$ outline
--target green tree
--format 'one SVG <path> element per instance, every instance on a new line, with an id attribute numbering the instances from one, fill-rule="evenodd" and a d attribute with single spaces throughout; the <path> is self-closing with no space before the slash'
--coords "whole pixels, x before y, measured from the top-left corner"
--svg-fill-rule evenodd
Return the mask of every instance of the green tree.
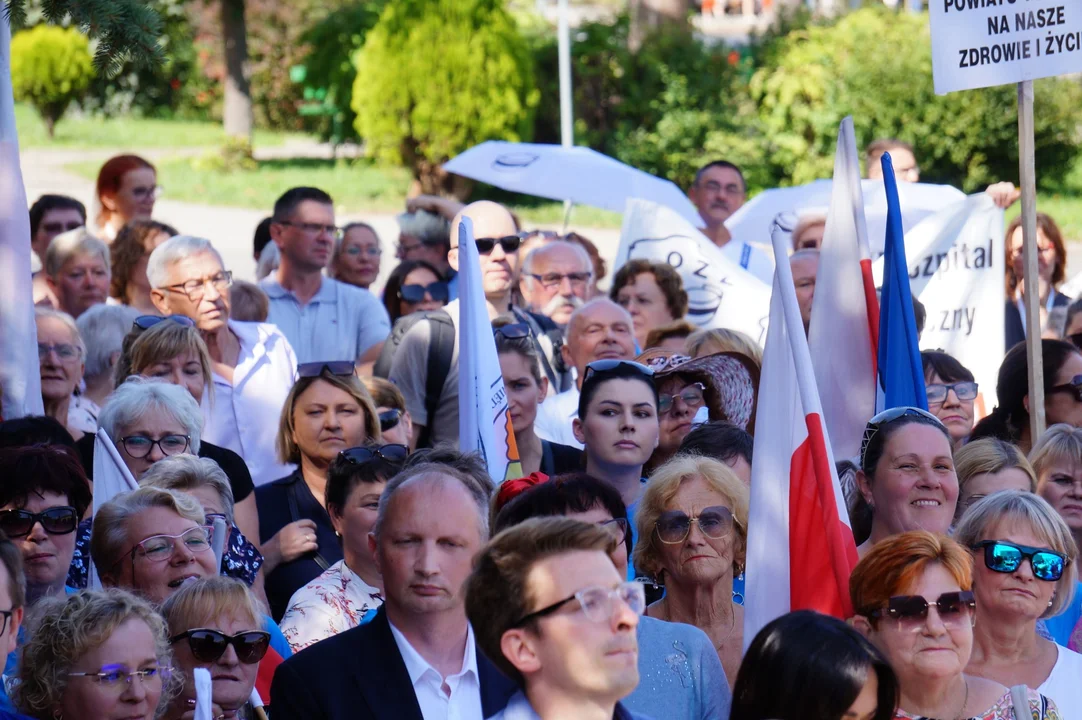
<path id="1" fill-rule="evenodd" d="M 41 115 L 50 138 L 54 137 L 55 126 L 71 103 L 82 97 L 95 73 L 87 37 L 75 29 L 41 25 L 16 34 L 11 41 L 11 71 L 13 92 L 16 100 L 30 102 Z"/>
<path id="2" fill-rule="evenodd" d="M 425 192 L 446 191 L 449 180 L 440 167 L 446 160 L 480 142 L 493 139 L 528 141 L 537 100 L 531 58 L 526 43 L 501 0 L 399 0 L 389 3 L 355 59 L 357 75 L 353 90 L 352 106 L 357 115 L 356 128 L 372 155 L 409 166 Z"/>

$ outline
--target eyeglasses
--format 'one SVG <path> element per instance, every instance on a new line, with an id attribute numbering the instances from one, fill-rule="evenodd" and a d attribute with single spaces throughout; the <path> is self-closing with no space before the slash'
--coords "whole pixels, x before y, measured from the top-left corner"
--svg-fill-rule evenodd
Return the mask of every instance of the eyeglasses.
<path id="1" fill-rule="evenodd" d="M 342 451 L 340 455 L 353 464 L 360 465 L 369 462 L 377 457 L 389 462 L 401 463 L 409 456 L 409 450 L 407 446 L 400 444 L 388 444 L 377 447 L 355 447 Z"/>
<path id="2" fill-rule="evenodd" d="M 630 525 L 627 518 L 615 518 L 608 520 L 599 522 L 598 525 L 612 534 L 614 539 L 619 543 L 625 543 L 630 530 Z"/>
<path id="3" fill-rule="evenodd" d="M 355 367 L 352 361 L 322 361 L 298 364 L 297 373 L 298 378 L 313 378 L 321 376 L 325 372 L 340 377 L 347 377 L 355 374 Z"/>
<path id="4" fill-rule="evenodd" d="M 353 256 L 364 255 L 371 257 L 379 257 L 382 253 L 382 249 L 377 246 L 359 247 L 361 246 L 352 245 L 345 249 L 345 254 Z"/>
<path id="5" fill-rule="evenodd" d="M 1072 393 L 1077 401 L 1082 402 L 1082 375 L 1076 375 L 1067 383 L 1054 386 L 1047 391 L 1047 394 L 1062 392 L 1068 392 Z"/>
<path id="6" fill-rule="evenodd" d="M 156 444 L 164 456 L 174 456 L 184 453 L 190 445 L 190 437 L 186 435 L 174 434 L 167 434 L 156 440 L 147 436 L 137 435 L 124 437 L 120 439 L 122 445 L 126 453 L 131 457 L 137 459 L 143 459 L 149 456 Z"/>
<path id="7" fill-rule="evenodd" d="M 862 470 L 868 472 L 870 468 L 866 467 L 866 462 L 867 451 L 872 441 L 883 426 L 903 417 L 910 416 L 923 418 L 932 424 L 941 428 L 945 428 L 940 420 L 930 413 L 919 408 L 902 406 L 886 410 L 876 415 L 868 421 L 863 434 L 860 452 L 860 465 Z"/>
<path id="8" fill-rule="evenodd" d="M 701 383 L 695 383 L 690 385 L 675 395 L 663 394 L 659 396 L 658 411 L 659 415 L 666 415 L 675 408 L 675 402 L 678 397 L 689 409 L 696 410 L 704 404 L 705 400 L 704 396 L 705 386 Z"/>
<path id="9" fill-rule="evenodd" d="M 889 598 L 887 607 L 860 614 L 874 618 L 887 617 L 897 620 L 904 629 L 916 630 L 926 622 L 930 606 L 935 606 L 941 622 L 947 627 L 960 627 L 971 622 L 971 616 L 975 608 L 975 597 L 973 591 L 958 591 L 941 594 L 931 605 L 923 596 L 897 596 Z"/>
<path id="10" fill-rule="evenodd" d="M 186 327 L 194 327 L 195 323 L 192 319 L 183 315 L 174 314 L 166 316 L 148 315 L 143 315 L 136 318 L 133 324 L 134 327 L 145 331 L 164 321 L 172 321 Z"/>
<path id="11" fill-rule="evenodd" d="M 163 289 L 185 294 L 191 302 L 201 301 L 205 295 L 206 284 L 212 285 L 217 292 L 221 294 L 231 286 L 233 281 L 233 271 L 223 271 L 210 277 L 197 280 L 193 279 L 181 284 L 167 286 Z"/>
<path id="12" fill-rule="evenodd" d="M 518 234 L 521 240 L 526 241 L 538 237 L 548 240 L 555 240 L 563 238 L 558 232 L 550 230 L 533 230 L 531 231 L 520 231 Z"/>
<path id="13" fill-rule="evenodd" d="M 398 294 L 400 299 L 406 302 L 415 304 L 424 301 L 426 295 L 434 301 L 443 302 L 447 302 L 449 298 L 449 287 L 447 282 L 443 281 L 438 281 L 427 285 L 414 284 L 404 285 L 399 288 Z"/>
<path id="14" fill-rule="evenodd" d="M 708 181 L 703 184 L 703 187 L 710 192 L 719 192 L 723 191 L 729 195 L 743 195 L 745 192 L 744 188 L 740 185 L 735 183 L 731 183 L 723 185 L 715 181 Z"/>
<path id="15" fill-rule="evenodd" d="M 526 615 L 511 626 L 515 628 L 521 627 L 529 622 L 551 614 L 572 601 L 578 600 L 585 616 L 592 622 L 605 622 L 610 619 L 616 606 L 615 601 L 624 602 L 636 615 L 641 615 L 645 609 L 645 589 L 641 582 L 624 582 L 613 588 L 594 586 L 585 588 L 557 602 Z"/>
<path id="16" fill-rule="evenodd" d="M 531 273 L 527 275 L 539 283 L 547 290 L 551 290 L 560 286 L 565 279 L 569 282 L 572 289 L 581 289 L 585 287 L 593 277 L 592 272 L 579 272 L 566 274 L 554 273 L 547 273 L 542 275 Z"/>
<path id="17" fill-rule="evenodd" d="M 530 326 L 526 323 L 515 323 L 493 328 L 494 335 L 502 336 L 507 339 L 521 339 L 529 337 L 531 333 Z"/>
<path id="18" fill-rule="evenodd" d="M 959 400 L 966 401 L 976 399 L 978 392 L 978 383 L 970 381 L 950 384 L 928 384 L 926 387 L 926 395 L 929 404 L 940 404 L 946 401 L 949 391 L 953 390 Z"/>
<path id="19" fill-rule="evenodd" d="M 401 419 L 402 412 L 398 409 L 393 408 L 379 413 L 378 417 L 382 433 L 392 429 L 398 425 Z"/>
<path id="20" fill-rule="evenodd" d="M 78 222 L 72 221 L 67 223 L 53 222 L 43 223 L 41 226 L 48 234 L 59 234 L 65 232 L 74 230 L 84 226 L 86 222 Z"/>
<path id="21" fill-rule="evenodd" d="M 692 522 L 696 522 L 701 532 L 707 537 L 715 540 L 725 538 L 732 532 L 734 525 L 739 526 L 739 522 L 734 518 L 730 509 L 723 506 L 713 506 L 702 509 L 698 516 L 689 516 L 681 511 L 669 511 L 661 513 L 655 523 L 655 529 L 660 540 L 667 544 L 676 544 L 683 543 L 689 535 Z"/>
<path id="22" fill-rule="evenodd" d="M 511 254 L 517 252 L 522 242 L 521 238 L 517 235 L 510 235 L 499 238 L 477 238 L 475 241 L 478 252 L 482 255 L 486 255 L 492 252 L 497 242 L 506 254 Z"/>
<path id="23" fill-rule="evenodd" d="M 80 356 L 80 352 L 77 346 L 65 343 L 55 344 L 50 344 L 38 343 L 38 351 L 39 361 L 46 359 L 50 353 L 55 351 L 58 358 L 63 361 L 67 361 L 75 359 Z"/>
<path id="24" fill-rule="evenodd" d="M 191 528 L 183 533 L 172 535 L 164 534 L 151 536 L 136 544 L 129 553 L 133 563 L 137 552 L 153 563 L 159 563 L 166 562 L 173 558 L 176 552 L 178 540 L 193 555 L 212 550 L 210 542 L 212 533 L 210 528 L 200 526 Z"/>
<path id="25" fill-rule="evenodd" d="M 28 536 L 33 529 L 34 525 L 40 522 L 46 533 L 53 535 L 65 535 L 74 532 L 78 524 L 78 513 L 74 507 L 66 506 L 51 507 L 41 513 L 34 513 L 26 510 L 12 509 L 0 511 L 0 529 L 9 537 L 15 538 Z"/>
<path id="26" fill-rule="evenodd" d="M 248 665 L 255 664 L 261 661 L 269 648 L 270 634 L 264 631 L 248 631 L 229 636 L 217 630 L 202 628 L 189 630 L 171 637 L 169 643 L 174 644 L 187 638 L 189 649 L 196 660 L 206 663 L 212 663 L 220 659 L 230 644 L 234 647 L 240 663 Z"/>
<path id="27" fill-rule="evenodd" d="M 987 568 L 995 572 L 1008 574 L 1016 571 L 1024 559 L 1028 559 L 1035 577 L 1041 580 L 1052 582 L 1058 581 L 1069 563 L 1064 555 L 1047 548 L 1037 548 L 996 540 L 986 540 L 971 546 L 973 550 L 983 548 L 984 561 Z"/>
<path id="28" fill-rule="evenodd" d="M 152 186 L 139 186 L 132 189 L 132 196 L 138 200 L 142 201 L 148 199 L 153 199 L 155 200 L 162 196 L 164 189 L 161 185 L 154 185 Z"/>
<path id="29" fill-rule="evenodd" d="M 133 678 L 138 677 L 144 686 L 160 686 L 171 676 L 172 666 L 158 666 L 130 672 L 118 666 L 106 666 L 95 672 L 68 672 L 67 677 L 84 677 L 92 679 L 101 686 L 119 692 L 124 688 L 131 685 Z"/>
<path id="30" fill-rule="evenodd" d="M 645 377 L 652 378 L 654 374 L 654 370 L 647 366 L 637 362 L 633 361 L 617 359 L 608 359 L 604 360 L 599 360 L 589 363 L 586 367 L 583 379 L 584 382 L 594 375 L 600 373 L 608 373 L 620 368 L 626 367 L 640 374 Z"/>
<path id="31" fill-rule="evenodd" d="M 276 221 L 276 224 L 287 226 L 295 228 L 308 235 L 316 235 L 326 233 L 336 240 L 340 240 L 343 236 L 343 229 L 334 225 L 326 225 L 315 223 L 296 223 L 289 221 Z"/>

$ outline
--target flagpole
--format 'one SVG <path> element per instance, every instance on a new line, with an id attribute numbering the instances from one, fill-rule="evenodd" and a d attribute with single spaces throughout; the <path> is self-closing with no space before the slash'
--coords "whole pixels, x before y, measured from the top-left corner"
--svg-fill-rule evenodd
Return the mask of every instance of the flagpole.
<path id="1" fill-rule="evenodd" d="M 1024 262 L 1024 303 L 1029 391 L 1030 441 L 1035 444 L 1045 429 L 1045 402 L 1043 384 L 1043 363 L 1040 314 L 1037 244 L 1033 98 L 1033 85 L 1031 79 L 1018 83 L 1018 107 L 1019 151 Z"/>

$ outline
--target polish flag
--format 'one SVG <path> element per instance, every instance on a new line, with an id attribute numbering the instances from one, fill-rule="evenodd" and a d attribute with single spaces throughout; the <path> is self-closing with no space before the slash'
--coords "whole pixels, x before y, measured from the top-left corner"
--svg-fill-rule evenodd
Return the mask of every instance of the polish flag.
<path id="1" fill-rule="evenodd" d="M 777 262 L 757 407 L 749 515 L 744 639 L 745 649 L 764 626 L 786 612 L 809 608 L 844 619 L 852 615 L 848 586 L 849 576 L 858 559 L 854 539 L 822 417 L 822 411 L 789 263 Z M 788 236 L 775 232 L 773 241 L 776 257 L 785 258 Z"/>
<path id="2" fill-rule="evenodd" d="M 858 456 L 864 426 L 876 411 L 876 362 L 879 331 L 879 307 L 874 284 L 855 136 L 851 116 L 842 121 L 838 137 L 831 200 L 822 244 L 808 336 L 808 341 L 817 384 L 821 392 L 823 416 L 835 454 L 844 459 Z"/>

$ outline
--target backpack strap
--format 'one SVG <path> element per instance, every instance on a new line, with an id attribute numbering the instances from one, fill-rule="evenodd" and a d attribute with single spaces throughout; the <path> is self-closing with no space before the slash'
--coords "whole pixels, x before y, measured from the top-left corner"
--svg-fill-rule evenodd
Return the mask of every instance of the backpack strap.
<path id="1" fill-rule="evenodd" d="M 548 354 L 540 341 L 541 336 L 547 336 L 552 343 L 552 338 L 541 326 L 531 313 L 512 307 L 512 313 L 518 320 L 527 324 L 531 331 L 531 339 L 538 353 L 544 373 L 548 378 L 551 386 L 559 390 L 561 385 L 559 377 L 548 360 Z"/>
<path id="2" fill-rule="evenodd" d="M 434 317 L 435 313 L 427 317 L 431 330 L 429 351 L 427 360 L 425 405 L 427 421 L 418 439 L 417 447 L 431 447 L 432 431 L 436 414 L 451 367 L 454 348 L 455 332 L 449 316 L 443 311 L 442 317 Z"/>
<path id="3" fill-rule="evenodd" d="M 1010 688 L 1014 716 L 1016 720 L 1032 720 L 1032 716 L 1028 696 L 1028 687 L 1024 684 L 1015 685 Z"/>

